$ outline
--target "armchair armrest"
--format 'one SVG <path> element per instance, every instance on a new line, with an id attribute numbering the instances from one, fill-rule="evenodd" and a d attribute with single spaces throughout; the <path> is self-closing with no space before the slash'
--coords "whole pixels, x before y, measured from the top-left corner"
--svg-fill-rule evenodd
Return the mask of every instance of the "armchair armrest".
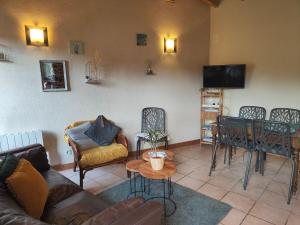
<path id="1" fill-rule="evenodd" d="M 81 153 L 76 143 L 70 138 L 68 138 L 68 143 L 70 147 L 71 147 L 74 154 L 74 159 L 78 160 L 76 161 L 78 162 L 81 158 Z"/>
<path id="2" fill-rule="evenodd" d="M 116 142 L 119 144 L 120 144 L 124 145 L 128 150 L 128 141 L 125 135 L 119 133 L 116 138 Z"/>

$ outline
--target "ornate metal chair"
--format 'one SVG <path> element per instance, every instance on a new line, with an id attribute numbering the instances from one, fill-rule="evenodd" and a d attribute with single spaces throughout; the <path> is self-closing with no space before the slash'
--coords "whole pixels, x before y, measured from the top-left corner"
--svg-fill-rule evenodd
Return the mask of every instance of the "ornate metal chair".
<path id="1" fill-rule="evenodd" d="M 242 106 L 239 111 L 239 117 L 241 118 L 253 120 L 265 120 L 266 116 L 266 110 L 264 107 L 254 106 Z M 259 155 L 257 150 L 256 165 L 255 171 L 257 172 L 259 169 Z M 266 159 L 266 155 L 264 155 L 264 159 Z"/>
<path id="2" fill-rule="evenodd" d="M 295 158 L 291 144 L 291 135 L 290 128 L 289 124 L 281 122 L 271 121 L 254 121 L 253 124 L 253 131 L 252 131 L 255 148 L 260 152 L 260 172 L 263 176 L 264 170 L 264 161 L 261 153 L 270 153 L 287 157 L 292 163 L 292 168 L 289 187 L 288 198 L 287 204 L 290 204 L 292 194 L 293 180 L 296 175 Z"/>
<path id="3" fill-rule="evenodd" d="M 300 110 L 296 109 L 288 108 L 275 108 L 271 110 L 270 116 L 270 120 L 273 121 L 288 123 L 291 127 L 291 131 L 293 132 L 295 127 L 293 126 L 299 126 L 300 122 Z"/>
<path id="4" fill-rule="evenodd" d="M 142 121 L 141 132 L 136 135 L 137 141 L 136 157 L 137 159 L 140 155 L 141 147 L 141 142 L 144 141 L 148 141 L 146 133 L 148 130 L 152 130 L 159 131 L 163 134 L 159 142 L 163 142 L 165 143 L 165 147 L 167 150 L 168 146 L 168 136 L 166 132 L 165 120 L 166 116 L 165 110 L 161 108 L 153 107 L 147 107 L 149 108 L 144 108 L 142 111 Z"/>
<path id="5" fill-rule="evenodd" d="M 252 106 L 242 106 L 239 111 L 239 117 L 242 118 L 246 119 L 265 120 L 266 116 L 266 109 L 264 107 Z"/>
<path id="6" fill-rule="evenodd" d="M 216 143 L 215 147 L 213 151 L 212 162 L 210 170 L 209 175 L 210 176 L 213 169 L 215 169 L 216 165 L 216 154 L 217 150 L 220 146 L 221 145 L 225 145 L 225 150 L 224 161 L 226 161 L 226 156 L 228 151 L 228 155 L 229 166 L 231 159 L 232 149 L 230 149 L 232 146 L 236 147 L 245 148 L 251 155 L 251 159 L 252 157 L 252 153 L 253 147 L 252 143 L 249 143 L 247 135 L 247 120 L 240 118 L 224 116 L 219 116 L 217 119 L 218 134 Z M 229 148 L 229 152 L 227 149 Z"/>

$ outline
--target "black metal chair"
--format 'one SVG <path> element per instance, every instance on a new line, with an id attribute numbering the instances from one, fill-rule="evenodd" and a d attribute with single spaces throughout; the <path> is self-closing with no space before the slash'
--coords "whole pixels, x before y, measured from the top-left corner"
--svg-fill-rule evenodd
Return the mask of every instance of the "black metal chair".
<path id="1" fill-rule="evenodd" d="M 289 188 L 288 199 L 287 203 L 290 204 L 292 194 L 293 182 L 294 176 L 297 175 L 295 164 L 295 155 L 294 155 L 291 143 L 291 135 L 290 128 L 289 124 L 281 122 L 271 121 L 253 121 L 253 131 L 252 131 L 255 148 L 260 152 L 260 172 L 263 176 L 264 170 L 264 161 L 261 153 L 270 153 L 287 157 L 291 161 L 292 165 L 292 169 L 291 174 Z"/>
<path id="2" fill-rule="evenodd" d="M 224 116 L 218 116 L 217 121 L 217 125 L 218 133 L 215 148 L 214 146 L 212 157 L 212 162 L 211 167 L 209 172 L 209 176 L 211 176 L 212 170 L 214 170 L 216 166 L 216 155 L 217 149 L 222 145 L 226 146 L 225 147 L 224 163 L 226 161 L 226 157 L 227 153 L 228 152 L 228 156 L 229 164 L 230 165 L 231 156 L 232 154 L 232 150 L 230 149 L 232 146 L 237 147 L 243 148 L 250 152 L 252 159 L 252 153 L 253 147 L 252 143 L 249 143 L 247 135 L 247 120 L 240 118 Z M 229 148 L 229 152 L 226 150 Z"/>
<path id="3" fill-rule="evenodd" d="M 239 111 L 239 117 L 242 118 L 246 119 L 265 120 L 266 116 L 266 109 L 264 107 L 254 106 L 242 106 Z"/>
<path id="4" fill-rule="evenodd" d="M 241 118 L 253 120 L 265 120 L 266 118 L 266 110 L 264 107 L 256 106 L 242 106 L 239 110 L 239 117 Z M 259 169 L 259 153 L 257 150 L 256 164 L 255 171 L 257 172 Z M 264 155 L 264 159 L 266 159 L 266 155 Z"/>
<path id="5" fill-rule="evenodd" d="M 271 110 L 270 117 L 270 121 L 274 121 L 288 123 L 291 127 L 292 132 L 293 130 L 293 126 L 296 126 L 300 124 L 300 110 L 296 109 L 288 108 L 275 108 Z"/>
<path id="6" fill-rule="evenodd" d="M 167 150 L 168 146 L 168 136 L 166 132 L 166 114 L 164 109 L 155 107 L 147 107 L 149 108 L 144 108 L 142 111 L 142 120 L 141 133 L 136 134 L 137 142 L 136 157 L 137 159 L 140 155 L 141 147 L 141 142 L 144 141 L 146 142 L 149 141 L 147 138 L 146 132 L 150 130 L 159 131 L 163 134 L 159 142 L 163 142 L 165 143 L 165 147 Z"/>

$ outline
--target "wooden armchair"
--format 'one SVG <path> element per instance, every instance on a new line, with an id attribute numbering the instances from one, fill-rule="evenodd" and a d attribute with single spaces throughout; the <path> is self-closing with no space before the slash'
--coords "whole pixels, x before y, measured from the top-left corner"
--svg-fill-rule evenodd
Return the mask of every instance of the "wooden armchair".
<path id="1" fill-rule="evenodd" d="M 74 160 L 74 167 L 73 169 L 75 173 L 78 165 L 79 170 L 80 187 L 83 187 L 83 180 L 86 173 L 92 169 L 100 167 L 117 163 L 125 162 L 128 157 L 128 140 L 123 134 L 119 133 L 116 137 L 114 142 L 108 146 L 100 146 L 82 151 L 79 148 L 75 141 L 72 140 L 69 136 L 65 134 L 64 138 L 65 140 L 71 148 L 73 152 Z M 92 123 L 96 121 L 80 121 L 72 124 L 65 128 L 65 130 L 75 127 L 85 122 L 90 122 Z"/>

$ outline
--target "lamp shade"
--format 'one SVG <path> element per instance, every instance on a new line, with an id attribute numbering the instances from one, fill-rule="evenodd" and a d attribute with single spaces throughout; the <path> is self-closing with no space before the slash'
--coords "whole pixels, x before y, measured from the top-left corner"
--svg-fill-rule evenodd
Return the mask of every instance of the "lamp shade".
<path id="1" fill-rule="evenodd" d="M 40 46 L 48 46 L 48 40 L 47 27 L 41 27 L 27 26 L 26 24 L 25 29 L 26 41 L 27 45 Z"/>
<path id="2" fill-rule="evenodd" d="M 165 38 L 164 41 L 164 53 L 176 53 L 177 51 L 177 42 L 176 38 Z"/>

